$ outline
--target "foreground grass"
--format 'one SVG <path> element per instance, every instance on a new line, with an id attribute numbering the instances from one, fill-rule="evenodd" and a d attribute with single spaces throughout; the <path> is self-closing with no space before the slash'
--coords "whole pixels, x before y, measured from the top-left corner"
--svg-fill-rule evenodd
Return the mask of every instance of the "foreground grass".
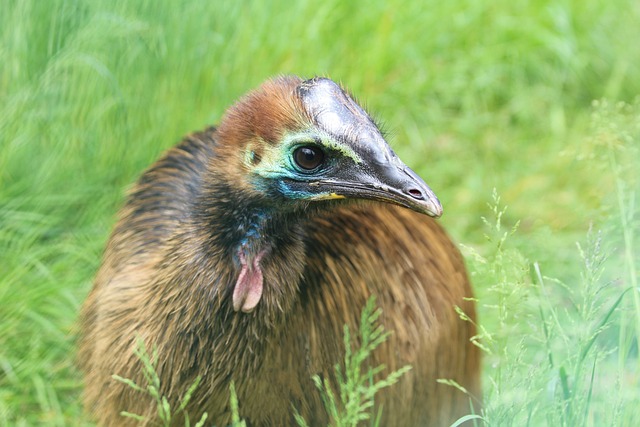
<path id="1" fill-rule="evenodd" d="M 336 427 L 355 427 L 365 422 L 373 427 L 379 426 L 380 411 L 373 413 L 376 393 L 382 389 L 391 386 L 397 382 L 403 374 L 410 370 L 411 366 L 405 366 L 395 371 L 387 372 L 384 365 L 370 367 L 370 358 L 374 350 L 388 338 L 390 334 L 378 321 L 382 311 L 376 307 L 373 295 L 362 310 L 357 334 L 353 336 L 349 326 L 344 326 L 343 339 L 345 350 L 345 359 L 334 366 L 337 384 L 319 375 L 314 375 L 312 379 L 321 397 L 329 419 L 329 425 Z M 136 383 L 130 379 L 114 375 L 114 379 L 123 383 L 138 392 L 141 396 L 150 397 L 156 409 L 157 424 L 167 427 L 183 422 L 185 427 L 190 427 L 193 423 L 186 409 L 193 393 L 199 385 L 200 377 L 191 385 L 176 407 L 171 407 L 167 398 L 161 394 L 161 379 L 156 371 L 158 356 L 157 349 L 147 350 L 142 339 L 139 339 L 135 355 L 142 362 L 144 383 Z M 246 427 L 245 421 L 241 419 L 234 381 L 231 381 L 229 391 L 229 410 L 232 421 L 230 427 Z M 295 415 L 296 424 L 302 427 L 309 426 L 308 422 L 292 404 L 292 411 Z M 148 417 L 122 410 L 121 416 L 148 423 Z M 203 427 L 209 415 L 205 412 L 194 426 Z"/>
<path id="2" fill-rule="evenodd" d="M 639 109 L 633 98 L 640 94 L 640 51 L 629 47 L 640 38 L 640 5 L 633 1 L 476 2 L 460 0 L 429 5 L 374 1 L 365 7 L 348 2 L 202 2 L 179 3 L 49 0 L 0 2 L 0 334 L 0 425 L 84 425 L 78 398 L 81 384 L 73 364 L 73 333 L 78 307 L 88 290 L 123 191 L 141 170 L 185 133 L 217 121 L 226 105 L 270 75 L 281 73 L 326 74 L 345 83 L 388 125 L 395 148 L 433 186 L 445 205 L 444 221 L 458 242 L 464 242 L 478 296 L 484 334 L 486 419 L 491 425 L 608 425 L 632 425 L 640 406 L 638 347 L 640 306 L 637 270 Z M 493 201 L 491 188 L 496 188 L 502 202 Z"/>

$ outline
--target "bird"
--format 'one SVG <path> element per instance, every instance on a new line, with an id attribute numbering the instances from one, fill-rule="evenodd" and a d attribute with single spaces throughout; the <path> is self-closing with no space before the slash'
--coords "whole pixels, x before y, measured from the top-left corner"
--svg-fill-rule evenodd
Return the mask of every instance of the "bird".
<path id="1" fill-rule="evenodd" d="M 290 74 L 271 78 L 227 108 L 218 125 L 190 134 L 147 169 L 129 191 L 109 239 L 96 278 L 79 314 L 78 363 L 84 380 L 83 405 L 100 426 L 138 425 L 139 421 L 121 416 L 123 410 L 145 417 L 140 426 L 158 423 L 156 403 L 151 397 L 116 379 L 114 375 L 145 385 L 142 362 L 134 352 L 140 343 L 154 351 L 160 393 L 174 409 L 194 382 L 200 380 L 185 409 L 193 421 L 206 413 L 212 426 L 230 424 L 229 385 L 234 382 L 240 415 L 249 426 L 294 426 L 296 410 L 314 427 L 332 422 L 311 377 L 318 376 L 335 382 L 335 365 L 344 359 L 343 326 L 357 329 L 362 308 L 373 295 L 381 312 L 380 323 L 392 334 L 371 354 L 370 366 L 384 365 L 388 371 L 412 366 L 393 386 L 378 391 L 375 404 L 382 409 L 381 426 L 441 426 L 472 412 L 480 400 L 480 352 L 473 342 L 476 335 L 476 308 L 463 257 L 437 220 L 442 214 L 441 204 L 430 187 L 395 154 L 382 130 L 348 90 L 328 77 L 301 78 Z M 441 379 L 454 381 L 460 388 L 442 383 Z M 172 425 L 185 425 L 178 416 Z"/>

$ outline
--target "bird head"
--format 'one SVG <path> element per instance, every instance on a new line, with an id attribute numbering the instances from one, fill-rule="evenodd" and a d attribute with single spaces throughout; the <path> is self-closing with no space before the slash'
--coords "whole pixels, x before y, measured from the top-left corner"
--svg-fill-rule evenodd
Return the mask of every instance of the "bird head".
<path id="1" fill-rule="evenodd" d="M 268 81 L 259 88 L 242 99 L 228 110 L 218 129 L 220 140 L 219 158 L 226 164 L 225 173 L 228 181 L 249 190 L 254 198 L 283 207 L 298 206 L 335 199 L 366 199 L 399 205 L 433 217 L 442 215 L 442 208 L 436 196 L 423 180 L 399 159 L 387 143 L 378 127 L 366 112 L 337 84 L 328 78 L 315 78 L 304 81 L 296 77 L 286 76 Z"/>

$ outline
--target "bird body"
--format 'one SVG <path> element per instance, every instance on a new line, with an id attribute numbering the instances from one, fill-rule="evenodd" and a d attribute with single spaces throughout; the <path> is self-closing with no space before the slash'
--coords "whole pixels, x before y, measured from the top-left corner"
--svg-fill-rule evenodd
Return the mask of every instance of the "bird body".
<path id="1" fill-rule="evenodd" d="M 380 391 L 375 402 L 383 407 L 383 426 L 446 425 L 470 411 L 469 397 L 436 379 L 452 379 L 479 396 L 479 353 L 469 339 L 476 334 L 473 323 L 461 320 L 454 307 L 459 306 L 472 320 L 476 315 L 462 257 L 440 226 L 425 214 L 438 217 L 441 208 L 430 189 L 394 155 L 367 114 L 345 92 L 328 79 L 301 80 L 290 76 L 267 82 L 230 109 L 220 125 L 189 136 L 146 171 L 130 193 L 107 246 L 101 268 L 82 310 L 79 361 L 85 376 L 85 403 L 102 426 L 134 424 L 119 415 L 122 410 L 145 416 L 152 425 L 157 411 L 151 398 L 111 378 L 113 374 L 144 384 L 141 363 L 134 353 L 138 336 L 148 348 L 157 348 L 157 369 L 162 393 L 174 408 L 196 378 L 202 378 L 186 409 L 193 420 L 206 411 L 215 425 L 229 424 L 229 383 L 235 381 L 241 415 L 252 426 L 294 425 L 293 406 L 315 427 L 329 421 L 311 377 L 333 378 L 333 366 L 344 358 L 343 325 L 356 329 L 363 306 L 372 294 L 382 311 L 381 323 L 393 334 L 372 354 L 371 366 L 385 365 L 390 371 L 408 364 L 413 368 L 392 387 Z"/>

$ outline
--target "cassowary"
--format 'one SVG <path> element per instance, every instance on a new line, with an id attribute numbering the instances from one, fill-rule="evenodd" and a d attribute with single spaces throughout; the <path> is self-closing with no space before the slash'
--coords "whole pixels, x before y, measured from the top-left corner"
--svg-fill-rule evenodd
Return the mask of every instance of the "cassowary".
<path id="1" fill-rule="evenodd" d="M 85 379 L 85 405 L 101 426 L 119 426 L 137 423 L 120 415 L 123 410 L 146 416 L 150 425 L 156 421 L 156 406 L 152 398 L 112 378 L 114 374 L 145 384 L 140 359 L 133 353 L 140 339 L 148 349 L 156 348 L 160 390 L 174 409 L 191 384 L 202 378 L 186 409 L 193 421 L 206 411 L 210 422 L 222 427 L 229 422 L 229 383 L 235 381 L 241 416 L 252 426 L 294 426 L 294 407 L 313 425 L 326 425 L 329 420 L 311 376 L 333 379 L 334 365 L 344 358 L 343 325 L 356 329 L 362 308 L 372 294 L 383 313 L 380 321 L 393 335 L 372 354 L 371 366 L 385 365 L 389 371 L 409 364 L 414 368 L 376 396 L 376 405 L 383 408 L 382 426 L 443 426 L 470 412 L 470 397 L 437 379 L 451 379 L 479 396 L 479 351 L 469 340 L 475 333 L 473 322 L 461 320 L 454 307 L 458 307 L 475 320 L 475 309 L 461 254 L 433 218 L 441 215 L 441 205 L 431 189 L 397 157 L 370 116 L 339 85 L 324 77 L 304 81 L 291 76 L 272 79 L 231 106 L 218 127 L 191 134 L 152 165 L 132 188 L 118 218 L 94 284 L 82 310 L 78 360 Z"/>

